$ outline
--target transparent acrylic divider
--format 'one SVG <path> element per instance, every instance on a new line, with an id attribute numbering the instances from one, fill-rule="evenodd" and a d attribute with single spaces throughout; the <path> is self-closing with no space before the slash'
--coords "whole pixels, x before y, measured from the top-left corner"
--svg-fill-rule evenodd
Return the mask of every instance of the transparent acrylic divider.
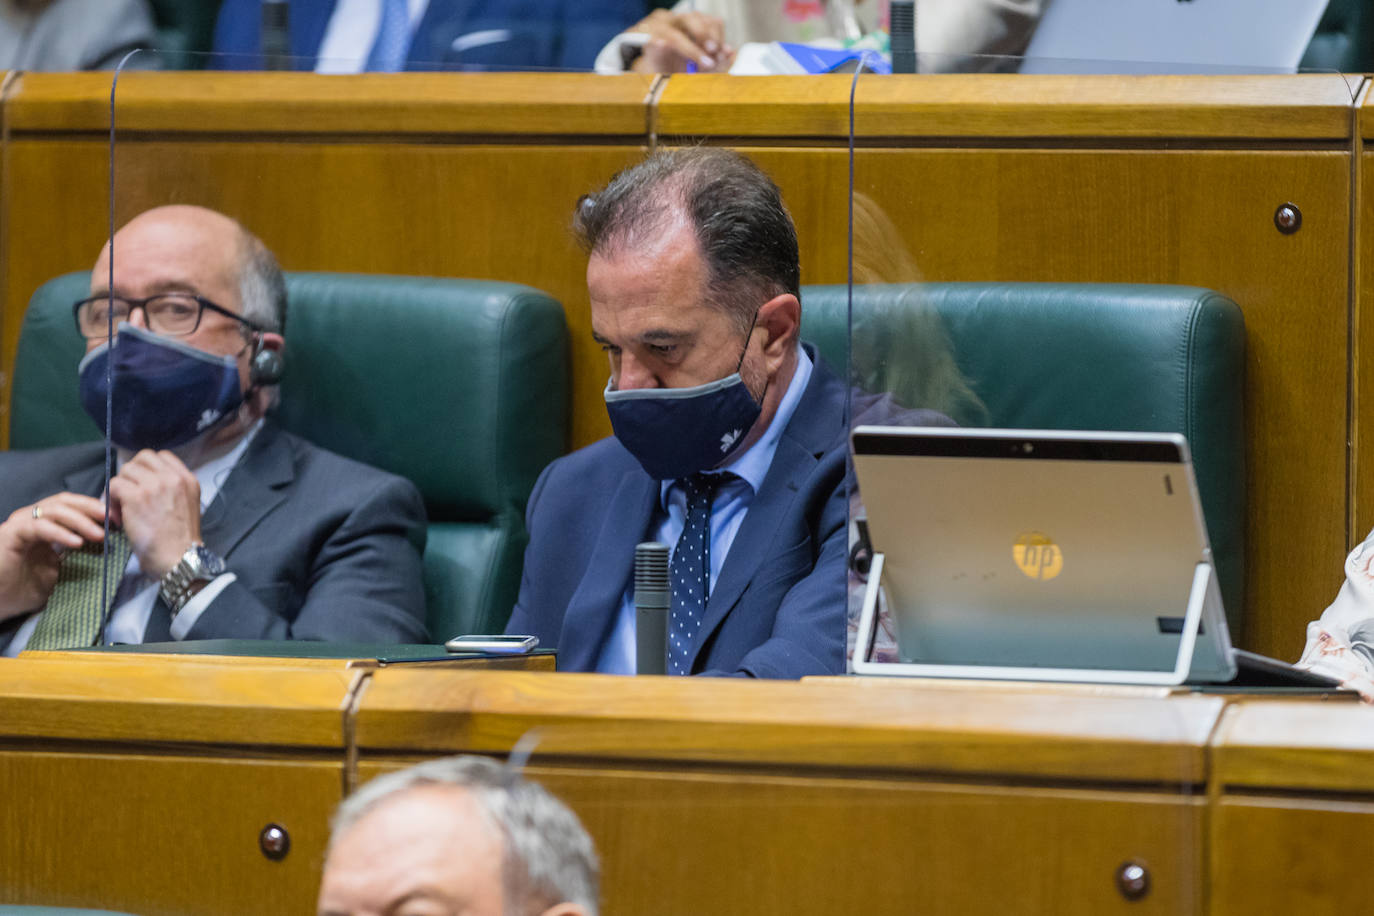
<path id="1" fill-rule="evenodd" d="M 1322 586 L 1342 554 L 1342 523 L 1292 504 L 1344 503 L 1351 113 L 1364 78 L 1332 72 L 917 54 L 918 80 L 860 74 L 851 111 L 850 283 L 808 289 L 804 310 L 847 324 L 852 431 L 867 425 L 905 429 L 853 435 L 849 651 L 865 674 L 912 674 L 911 703 L 964 703 L 986 715 L 1038 697 L 1046 717 L 1005 723 L 1035 754 L 1056 743 L 1103 742 L 1151 772 L 1139 782 L 1116 764 L 1050 764 L 1028 783 L 990 757 L 966 801 L 970 823 L 999 805 L 1007 826 L 1053 840 L 990 852 L 985 837 L 940 831 L 939 851 L 925 847 L 939 820 L 918 813 L 905 861 L 949 912 L 997 887 L 1023 886 L 1025 868 L 1036 891 L 1053 898 L 1053 878 L 1084 869 L 1069 895 L 1088 912 L 1114 912 L 1136 893 L 1163 912 L 1202 913 L 1217 860 L 1238 850 L 1209 851 L 1205 824 L 1209 727 L 1234 695 L 1208 687 L 1166 686 L 1179 665 L 1200 674 L 1226 617 L 1233 644 L 1276 656 L 1303 638 L 1291 604 L 1316 612 L 1332 598 Z M 1319 450 L 1295 456 L 1284 447 L 1288 391 L 1321 391 Z M 1182 641 L 1200 567 L 1220 586 L 1194 610 L 1204 621 L 1194 662 Z M 1130 442 L 1138 434 L 1181 434 L 1193 475 L 1173 444 Z M 1307 538 L 1328 545 L 1293 562 L 1287 546 Z M 1263 641 L 1279 621 L 1291 629 L 1277 645 Z M 1284 330 L 1296 319 L 1312 332 L 1300 342 Z M 874 556 L 882 560 L 881 590 L 868 581 Z M 1262 558 L 1283 556 L 1282 571 L 1265 569 Z M 993 70 L 1017 76 L 935 76 Z M 1254 520 L 1281 516 L 1285 523 L 1266 530 Z M 925 874 L 934 858 L 954 867 Z M 1089 809 L 1092 831 L 1075 826 Z"/>
<path id="2" fill-rule="evenodd" d="M 495 355 L 476 351 L 475 337 L 456 341 L 445 354 L 421 325 L 378 329 L 366 347 L 353 343 L 336 349 L 375 357 L 312 377 L 329 353 L 294 343 L 290 328 L 324 330 L 288 307 L 279 400 L 269 413 L 282 427 L 347 457 L 406 477 L 422 488 L 433 521 L 458 523 L 483 517 L 518 519 L 538 471 L 558 454 L 601 437 L 608 421 L 599 403 L 570 412 L 566 338 L 589 345 L 584 258 L 568 228 L 579 197 L 644 155 L 644 102 L 652 77 L 605 77 L 571 71 L 438 72 L 476 64 L 469 59 L 418 60 L 412 52 L 407 73 L 342 73 L 357 61 L 286 58 L 272 61 L 282 72 L 224 72 L 261 59 L 230 55 L 190 55 L 188 73 L 146 73 L 137 54 L 114 79 L 110 193 L 113 232 L 147 210 L 171 204 L 204 206 L 238 221 L 276 255 L 291 285 L 328 282 L 301 277 L 308 273 L 384 275 L 408 278 L 517 284 L 546 294 L 564 307 L 571 330 L 545 328 L 515 348 L 535 365 L 529 377 L 548 381 L 537 398 L 520 395 L 508 409 L 524 414 L 543 444 L 523 450 L 528 457 L 474 464 L 460 482 L 446 467 L 477 455 L 492 432 L 492 407 L 444 394 L 464 388 L 464 359 L 491 368 Z M 499 631 L 515 598 L 518 564 L 493 585 L 475 581 L 459 613 L 431 607 L 428 639 L 440 644 L 456 634 Z M 435 426 L 416 432 L 416 449 L 400 448 L 387 432 L 397 429 L 397 405 L 382 403 L 381 389 L 435 414 Z M 442 524 L 430 541 L 426 585 L 453 588 L 470 574 L 441 554 Z M 605 382 L 605 357 L 597 347 L 577 346 L 572 361 L 580 389 L 600 391 Z M 221 275 L 213 301 L 239 297 Z M 310 406 L 327 412 L 348 422 L 323 423 Z M 380 293 L 382 309 L 405 292 Z M 406 642 L 422 642 L 420 634 L 392 634 Z M 510 535 L 523 538 L 522 526 L 512 521 Z"/>

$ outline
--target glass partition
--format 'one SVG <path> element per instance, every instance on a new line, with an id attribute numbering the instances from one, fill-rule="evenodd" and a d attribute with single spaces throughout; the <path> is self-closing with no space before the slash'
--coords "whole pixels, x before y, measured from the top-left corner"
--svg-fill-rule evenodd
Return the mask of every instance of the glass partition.
<path id="1" fill-rule="evenodd" d="M 1262 520 L 1283 516 L 1340 556 L 1343 522 L 1290 510 L 1281 491 L 1341 498 L 1346 465 L 1343 351 L 1349 340 L 1347 225 L 1350 148 L 1342 117 L 1362 83 L 1357 77 L 1246 66 L 918 54 L 914 68 L 924 80 L 859 74 L 850 107 L 849 283 L 807 289 L 804 315 L 847 314 L 854 480 L 851 498 L 849 597 L 851 668 L 865 675 L 1024 680 L 985 689 L 1073 693 L 1072 680 L 1162 684 L 1207 671 L 1225 681 L 1230 644 L 1279 655 L 1266 631 L 1295 587 L 1292 564 L 1273 571 L 1264 559 L 1286 551 Z M 1155 834 L 1172 857 L 1170 878 L 1155 885 L 1153 901 L 1177 912 L 1201 912 L 1207 878 L 1196 814 L 1203 795 L 1187 753 L 1176 745 L 1154 757 L 1167 775 L 1148 794 L 1166 812 Z M 1295 390 L 1323 391 L 1320 443 L 1301 457 L 1286 455 L 1279 408 Z M 1130 813 L 1098 850 L 1128 860 Z M 1169 728 L 1187 731 L 1185 705 L 1160 704 Z M 1283 329 L 1299 312 L 1310 334 L 1300 344 Z M 1067 713 L 1063 728 L 1088 727 L 1085 707 Z M 1022 76 L 945 76 L 993 67 Z M 1120 688 L 1178 698 L 1189 689 Z"/>

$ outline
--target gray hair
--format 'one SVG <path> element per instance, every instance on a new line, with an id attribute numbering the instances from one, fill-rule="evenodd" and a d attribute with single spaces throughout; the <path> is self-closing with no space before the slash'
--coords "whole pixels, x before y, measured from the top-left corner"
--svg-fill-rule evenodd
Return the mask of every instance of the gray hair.
<path id="1" fill-rule="evenodd" d="M 492 759 L 472 756 L 457 756 L 428 761 L 372 780 L 342 802 L 331 821 L 334 839 L 390 798 L 419 787 L 442 786 L 466 789 L 501 835 L 503 850 L 503 886 L 506 912 L 536 914 L 557 903 L 567 902 L 580 905 L 592 916 L 598 913 L 599 867 L 593 843 L 575 814 L 539 784 L 520 778 Z"/>
<path id="2" fill-rule="evenodd" d="M 284 278 L 277 259 L 261 240 L 240 224 L 239 259 L 239 288 L 243 317 L 269 332 L 283 333 L 286 321 L 287 296 Z"/>
<path id="3" fill-rule="evenodd" d="M 616 175 L 603 190 L 582 197 L 574 213 L 574 231 L 589 254 L 603 254 L 639 245 L 664 231 L 673 215 L 682 214 L 690 221 L 708 271 L 708 304 L 728 312 L 742 330 L 748 330 L 761 303 L 785 292 L 800 297 L 799 247 L 795 227 L 775 183 L 757 165 L 738 153 L 723 148 L 693 147 L 657 153 Z"/>

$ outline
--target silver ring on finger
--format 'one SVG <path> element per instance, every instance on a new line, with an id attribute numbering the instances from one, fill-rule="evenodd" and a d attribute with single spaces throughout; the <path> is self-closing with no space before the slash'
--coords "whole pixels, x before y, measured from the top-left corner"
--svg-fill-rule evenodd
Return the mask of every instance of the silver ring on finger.
<path id="1" fill-rule="evenodd" d="M 39 505 L 35 504 L 32 508 L 31 512 L 32 518 L 36 520 L 41 518 L 43 515 L 43 508 Z"/>

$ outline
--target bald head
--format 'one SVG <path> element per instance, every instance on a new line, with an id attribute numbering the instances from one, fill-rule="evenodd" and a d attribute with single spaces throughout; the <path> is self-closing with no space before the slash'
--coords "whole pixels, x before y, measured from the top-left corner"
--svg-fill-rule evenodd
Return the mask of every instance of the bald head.
<path id="1" fill-rule="evenodd" d="M 216 211 L 194 205 L 171 205 L 150 209 L 133 218 L 114 234 L 114 293 L 137 299 L 163 292 L 191 292 L 245 317 L 261 328 L 280 333 L 285 323 L 285 287 L 276 259 L 261 241 L 236 220 Z M 93 294 L 109 290 L 111 245 L 107 243 L 102 249 L 92 273 L 91 290 Z"/>

